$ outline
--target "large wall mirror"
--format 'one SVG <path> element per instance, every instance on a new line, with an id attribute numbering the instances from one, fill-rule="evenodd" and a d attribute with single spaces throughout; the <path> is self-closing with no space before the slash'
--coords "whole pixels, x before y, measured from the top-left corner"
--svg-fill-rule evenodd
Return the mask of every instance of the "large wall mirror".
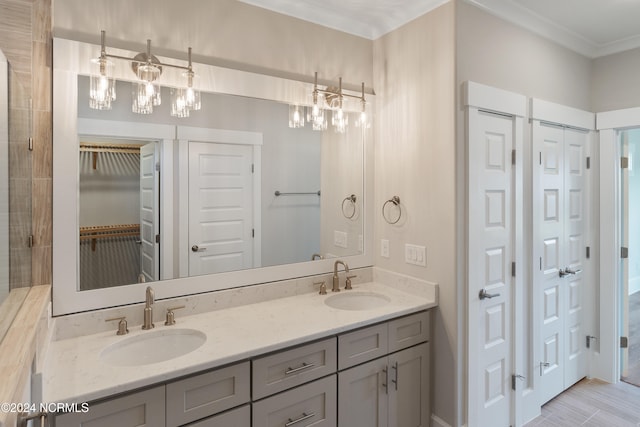
<path id="1" fill-rule="evenodd" d="M 31 284 L 31 250 L 28 243 L 31 232 L 31 155 L 29 149 L 31 110 L 28 94 L 2 52 L 0 50 L 0 341 L 1 341 L 25 298 Z"/>
<path id="2" fill-rule="evenodd" d="M 117 70 L 116 98 L 110 110 L 89 109 L 89 61 L 99 53 L 99 46 L 55 38 L 54 47 L 54 314 L 62 314 L 142 301 L 145 287 L 152 281 L 158 298 L 164 298 L 328 272 L 338 256 L 354 267 L 371 265 L 371 221 L 363 215 L 372 207 L 371 176 L 372 155 L 371 128 L 356 126 L 354 119 L 344 133 L 289 127 L 289 105 L 308 102 L 313 85 L 284 79 L 196 64 L 204 75 L 200 109 L 185 119 L 170 116 L 170 74 L 161 90 L 165 102 L 154 108 L 153 115 L 132 114 L 131 70 Z M 131 52 L 122 51 L 122 56 L 134 56 Z"/>

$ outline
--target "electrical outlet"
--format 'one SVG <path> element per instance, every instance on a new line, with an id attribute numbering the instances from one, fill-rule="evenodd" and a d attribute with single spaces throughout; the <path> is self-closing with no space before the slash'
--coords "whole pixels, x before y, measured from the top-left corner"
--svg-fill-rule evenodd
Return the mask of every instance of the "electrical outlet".
<path id="1" fill-rule="evenodd" d="M 334 245 L 338 247 L 345 248 L 349 247 L 348 246 L 347 241 L 347 233 L 339 231 L 334 231 Z"/>
<path id="2" fill-rule="evenodd" d="M 409 244 L 405 244 L 405 263 L 426 267 L 426 247 L 422 246 Z"/>
<path id="3" fill-rule="evenodd" d="M 389 259 L 390 255 L 389 240 L 387 239 L 381 239 L 381 256 Z"/>

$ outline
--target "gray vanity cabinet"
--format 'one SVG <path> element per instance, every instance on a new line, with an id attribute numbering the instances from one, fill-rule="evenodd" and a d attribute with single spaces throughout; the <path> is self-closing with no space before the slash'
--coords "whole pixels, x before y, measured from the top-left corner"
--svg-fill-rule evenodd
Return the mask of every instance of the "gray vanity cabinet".
<path id="1" fill-rule="evenodd" d="M 429 313 L 425 312 L 391 321 L 386 323 L 339 336 L 338 411 L 338 425 L 352 427 L 428 427 L 430 422 L 429 369 Z M 383 349 L 388 350 L 383 357 L 379 357 Z"/>
<path id="2" fill-rule="evenodd" d="M 250 402 L 250 370 L 249 361 L 171 382 L 166 384 L 166 427 L 177 427 L 227 410 L 246 403 Z"/>
<path id="3" fill-rule="evenodd" d="M 156 427 L 165 425 L 165 385 L 133 393 L 117 398 L 113 398 L 102 402 L 92 403 L 86 413 L 80 412 L 68 413 L 55 416 L 53 427 L 81 427 L 85 426 L 98 427 Z"/>
<path id="4" fill-rule="evenodd" d="M 256 357 L 251 360 L 189 376 L 125 395 L 92 403 L 88 413 L 68 413 L 53 416 L 52 427 L 179 427 L 425 427 L 429 425 L 430 413 L 429 380 L 430 313 L 425 311 L 309 343 Z"/>

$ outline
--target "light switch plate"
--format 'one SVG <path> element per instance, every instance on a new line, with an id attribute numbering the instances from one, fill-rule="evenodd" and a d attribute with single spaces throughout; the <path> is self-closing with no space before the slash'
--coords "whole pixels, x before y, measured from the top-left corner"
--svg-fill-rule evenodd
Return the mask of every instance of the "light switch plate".
<path id="1" fill-rule="evenodd" d="M 426 267 L 426 247 L 417 245 L 409 244 L 405 244 L 405 262 L 409 264 L 421 266 Z"/>
<path id="2" fill-rule="evenodd" d="M 389 258 L 390 256 L 389 240 L 387 239 L 381 239 L 381 254 L 380 254 L 382 257 Z"/>
<path id="3" fill-rule="evenodd" d="M 347 233 L 339 231 L 334 231 L 334 245 L 338 247 L 345 248 L 349 247 L 348 246 L 347 239 Z"/>

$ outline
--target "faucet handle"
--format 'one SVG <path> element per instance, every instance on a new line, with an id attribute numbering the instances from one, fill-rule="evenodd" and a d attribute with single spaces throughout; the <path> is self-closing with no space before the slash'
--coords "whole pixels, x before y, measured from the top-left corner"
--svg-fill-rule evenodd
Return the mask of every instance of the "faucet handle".
<path id="1" fill-rule="evenodd" d="M 164 324 L 168 326 L 176 324 L 175 323 L 175 316 L 174 311 L 180 309 L 184 309 L 186 305 L 183 305 L 179 306 L 167 308 L 166 319 L 166 320 Z"/>
<path id="2" fill-rule="evenodd" d="M 130 332 L 129 331 L 127 325 L 127 321 L 125 316 L 121 316 L 123 317 L 119 317 L 107 319 L 104 322 L 119 321 L 118 326 L 117 335 L 125 335 Z"/>
<path id="3" fill-rule="evenodd" d="M 322 295 L 326 295 L 327 293 L 326 289 L 326 285 L 325 281 L 321 281 L 319 282 L 314 282 L 314 285 L 320 285 L 319 294 Z"/>
<path id="4" fill-rule="evenodd" d="M 346 276 L 345 286 L 345 290 L 350 290 L 352 289 L 352 285 L 351 280 L 352 279 L 357 277 L 357 275 Z"/>

